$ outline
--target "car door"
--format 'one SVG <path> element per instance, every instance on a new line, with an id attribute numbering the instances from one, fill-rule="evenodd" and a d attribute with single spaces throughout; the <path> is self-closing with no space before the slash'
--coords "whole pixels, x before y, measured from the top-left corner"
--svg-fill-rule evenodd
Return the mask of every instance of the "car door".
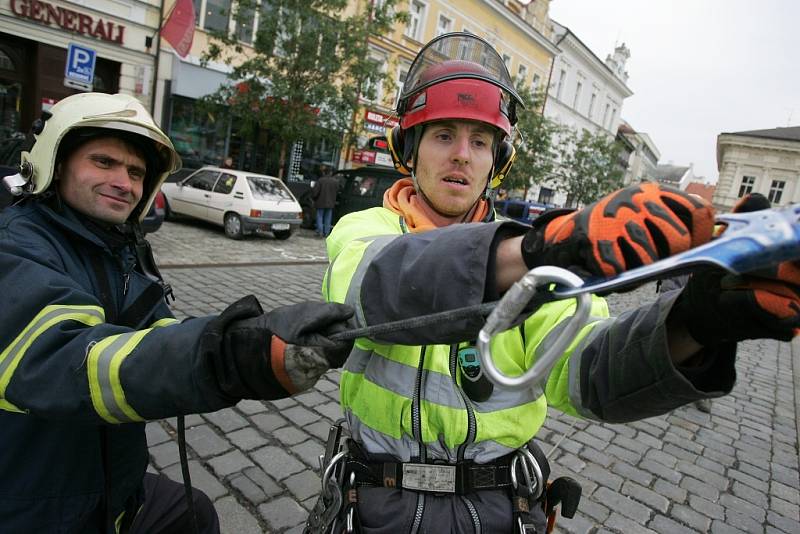
<path id="1" fill-rule="evenodd" d="M 216 224 L 224 225 L 224 215 L 229 211 L 235 211 L 233 190 L 239 177 L 230 173 L 222 172 L 209 195 L 207 207 L 209 208 L 207 212 L 208 220 Z M 237 194 L 243 198 L 241 193 Z"/>
<path id="2" fill-rule="evenodd" d="M 177 189 L 174 195 L 174 199 L 170 199 L 171 208 L 174 212 L 199 219 L 208 220 L 208 201 L 215 182 L 220 173 L 215 170 L 200 170 L 182 182 Z"/>

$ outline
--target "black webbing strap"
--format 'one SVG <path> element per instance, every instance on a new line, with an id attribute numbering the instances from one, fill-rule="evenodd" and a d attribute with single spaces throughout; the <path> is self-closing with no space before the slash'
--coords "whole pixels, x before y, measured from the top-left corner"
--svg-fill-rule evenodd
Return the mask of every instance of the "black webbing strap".
<path id="1" fill-rule="evenodd" d="M 465 495 L 475 491 L 507 488 L 512 486 L 509 457 L 504 457 L 493 462 L 481 464 L 470 461 L 461 462 L 454 464 L 443 464 L 455 469 L 455 480 L 454 493 L 458 495 Z M 354 458 L 348 458 L 345 473 L 353 471 L 357 473 L 357 480 L 362 483 L 400 489 L 411 489 L 415 491 L 430 491 L 436 493 L 442 493 L 435 489 L 428 490 L 416 488 L 405 488 L 403 484 L 404 465 L 426 465 L 422 464 L 395 462 L 375 462 Z"/>

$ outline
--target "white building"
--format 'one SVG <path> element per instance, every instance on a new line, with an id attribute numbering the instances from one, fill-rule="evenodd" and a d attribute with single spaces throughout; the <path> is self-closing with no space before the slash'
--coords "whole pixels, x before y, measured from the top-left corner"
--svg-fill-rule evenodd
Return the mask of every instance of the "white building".
<path id="1" fill-rule="evenodd" d="M 551 20 L 553 28 L 553 41 L 560 51 L 554 60 L 544 110 L 546 117 L 577 131 L 586 130 L 592 133 L 605 132 L 612 138 L 616 136 L 624 100 L 633 94 L 626 84 L 628 76 L 625 70 L 625 63 L 631 53 L 623 43 L 603 62 L 567 27 Z M 567 196 L 558 191 L 555 183 L 547 183 L 541 186 L 532 186 L 527 194 L 530 199 L 564 205 Z"/>
<path id="2" fill-rule="evenodd" d="M 752 192 L 762 193 L 777 207 L 800 201 L 800 126 L 728 133 L 721 133 L 717 139 L 717 159 L 719 178 L 713 199 L 714 206 L 721 211 L 729 211 L 742 196 Z"/>
<path id="3" fill-rule="evenodd" d="M 631 147 L 631 151 L 627 161 L 626 170 L 623 180 L 625 185 L 655 180 L 656 170 L 660 157 L 660 153 L 655 144 L 652 140 L 649 135 L 643 132 L 638 132 L 629 124 L 625 120 L 621 120 L 618 130 L 618 140 L 620 136 L 625 138 Z"/>

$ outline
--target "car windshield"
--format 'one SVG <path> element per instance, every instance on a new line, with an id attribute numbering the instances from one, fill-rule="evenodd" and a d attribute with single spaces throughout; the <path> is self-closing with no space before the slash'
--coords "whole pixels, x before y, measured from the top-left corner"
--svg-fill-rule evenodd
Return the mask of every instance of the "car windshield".
<path id="1" fill-rule="evenodd" d="M 248 176 L 247 181 L 250 187 L 253 197 L 262 200 L 283 201 L 281 200 L 293 201 L 294 199 L 289 191 L 283 183 L 276 179 L 254 176 Z"/>

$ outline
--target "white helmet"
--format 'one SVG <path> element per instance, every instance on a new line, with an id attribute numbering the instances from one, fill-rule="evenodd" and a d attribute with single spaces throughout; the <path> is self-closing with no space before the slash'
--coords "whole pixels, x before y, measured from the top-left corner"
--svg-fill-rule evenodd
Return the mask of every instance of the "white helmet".
<path id="1" fill-rule="evenodd" d="M 85 132 L 92 137 L 102 136 L 107 129 L 144 145 L 147 164 L 144 195 L 129 219 L 143 219 L 161 186 L 168 175 L 181 167 L 180 159 L 170 140 L 155 123 L 149 113 L 135 97 L 123 94 L 82 93 L 67 97 L 54 105 L 48 114 L 43 114 L 43 119 L 33 126 L 35 142 L 30 152 L 21 152 L 20 174 L 9 177 L 5 184 L 16 194 L 26 193 L 35 195 L 47 190 L 52 181 L 62 142 L 68 138 L 73 138 L 77 129 L 89 129 Z"/>

